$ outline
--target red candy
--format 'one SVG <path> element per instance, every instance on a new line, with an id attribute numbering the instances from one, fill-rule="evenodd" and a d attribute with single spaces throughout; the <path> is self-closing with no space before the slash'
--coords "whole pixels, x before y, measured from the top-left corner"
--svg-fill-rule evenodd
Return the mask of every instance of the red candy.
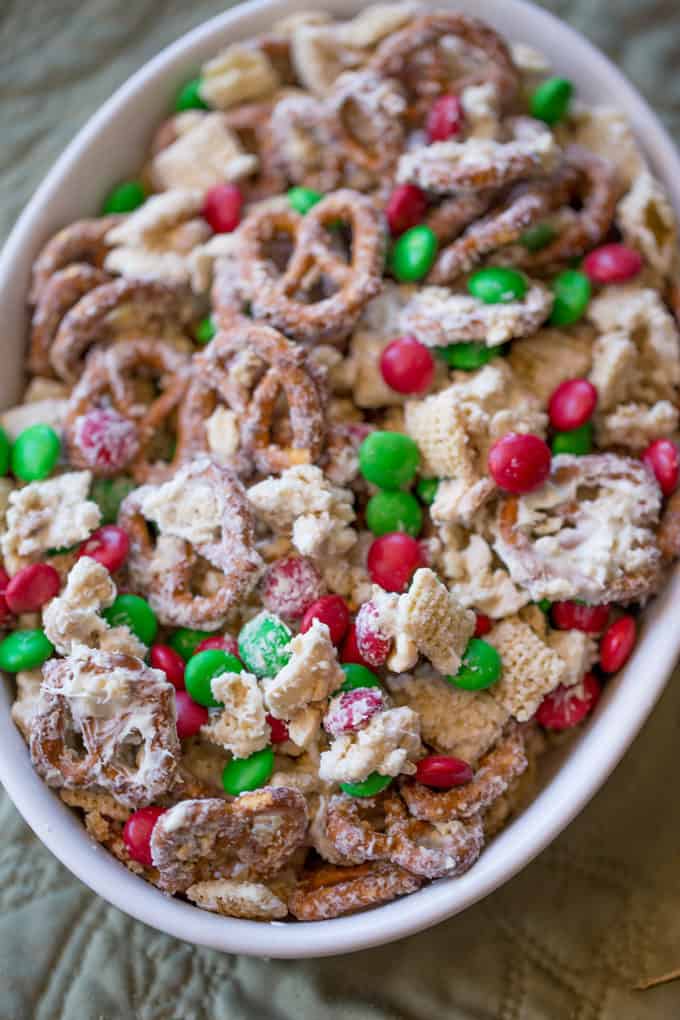
<path id="1" fill-rule="evenodd" d="M 593 415 L 597 402 L 597 390 L 587 379 L 577 378 L 562 382 L 555 390 L 550 399 L 548 409 L 551 424 L 556 430 L 566 431 L 578 428 L 586 423 Z"/>
<path id="2" fill-rule="evenodd" d="M 112 474 L 124 468 L 134 457 L 138 448 L 138 438 L 136 425 L 111 409 L 95 409 L 77 420 L 75 442 L 87 465 L 93 468 L 105 469 Z"/>
<path id="3" fill-rule="evenodd" d="M 234 231 L 240 222 L 243 196 L 239 188 L 233 184 L 220 184 L 209 189 L 205 195 L 202 215 L 215 233 L 225 233 Z"/>
<path id="4" fill-rule="evenodd" d="M 323 720 L 324 729 L 332 736 L 337 736 L 342 733 L 355 731 L 366 725 L 373 716 L 385 708 L 385 704 L 382 691 L 374 686 L 367 688 L 356 688 L 341 694 L 333 699 Z"/>
<path id="5" fill-rule="evenodd" d="M 311 559 L 299 556 L 292 556 L 273 562 L 265 571 L 262 582 L 262 601 L 267 610 L 289 621 L 296 620 L 303 616 L 308 607 L 318 599 L 323 589 L 323 582 Z"/>
<path id="6" fill-rule="evenodd" d="M 610 625 L 601 638 L 600 647 L 600 667 L 606 673 L 615 673 L 623 667 L 629 658 L 635 645 L 637 632 L 634 618 L 630 616 L 623 616 Z"/>
<path id="7" fill-rule="evenodd" d="M 642 460 L 653 472 L 664 496 L 670 496 L 677 487 L 680 476 L 680 459 L 676 444 L 668 439 L 658 439 L 651 443 L 642 454 Z"/>
<path id="8" fill-rule="evenodd" d="M 418 783 L 439 789 L 448 789 L 469 783 L 473 776 L 473 771 L 470 765 L 463 760 L 452 756 L 436 755 L 430 755 L 418 761 L 415 777 Z"/>
<path id="9" fill-rule="evenodd" d="M 90 538 L 81 545 L 78 554 L 78 558 L 88 556 L 101 564 L 111 573 L 115 573 L 123 564 L 127 557 L 129 549 L 129 537 L 124 530 L 115 525 L 104 525 L 93 533 Z"/>
<path id="10" fill-rule="evenodd" d="M 10 579 L 4 568 L 0 567 L 0 626 L 4 625 L 10 622 L 12 618 L 12 614 L 7 604 L 5 595 Z"/>
<path id="11" fill-rule="evenodd" d="M 25 567 L 20 570 L 11 578 L 4 592 L 4 600 L 8 609 L 15 614 L 27 613 L 36 611 L 58 594 L 60 587 L 60 576 L 54 567 L 45 563 L 37 563 Z"/>
<path id="12" fill-rule="evenodd" d="M 349 611 L 345 602 L 341 596 L 333 594 L 324 596 L 318 599 L 309 606 L 305 613 L 299 629 L 303 634 L 310 629 L 315 618 L 328 626 L 332 643 L 338 645 L 343 640 L 349 625 Z"/>
<path id="13" fill-rule="evenodd" d="M 127 818 L 123 830 L 123 838 L 130 858 L 147 867 L 152 867 L 152 860 L 150 843 L 153 829 L 158 819 L 167 809 L 161 807 L 147 806 L 136 811 Z"/>
<path id="14" fill-rule="evenodd" d="M 389 198 L 385 211 L 391 234 L 396 237 L 423 221 L 427 207 L 427 199 L 425 194 L 418 186 L 411 184 L 402 184 L 395 187 Z"/>
<path id="15" fill-rule="evenodd" d="M 268 714 L 266 720 L 270 727 L 271 735 L 271 743 L 276 744 L 286 742 L 289 738 L 288 728 L 285 721 L 275 718 Z"/>
<path id="16" fill-rule="evenodd" d="M 149 662 L 151 666 L 164 672 L 168 681 L 178 690 L 184 690 L 184 680 L 185 662 L 181 655 L 168 645 L 158 643 L 151 646 Z"/>
<path id="17" fill-rule="evenodd" d="M 598 605 L 594 606 L 582 605 L 572 601 L 554 602 L 551 607 L 552 624 L 558 629 L 563 630 L 573 629 L 594 634 L 602 632 L 607 624 L 609 616 L 609 605 Z"/>
<path id="18" fill-rule="evenodd" d="M 426 130 L 429 142 L 443 141 L 458 135 L 462 128 L 464 113 L 460 99 L 454 94 L 443 94 L 435 101 L 428 114 L 426 124 Z"/>
<path id="19" fill-rule="evenodd" d="M 214 635 L 204 639 L 197 645 L 193 654 L 206 650 L 215 649 L 224 651 L 237 657 L 239 657 L 238 643 L 236 639 L 229 635 Z"/>
<path id="20" fill-rule="evenodd" d="M 370 546 L 367 558 L 368 570 L 372 581 L 389 591 L 402 592 L 407 588 L 415 571 L 426 564 L 420 544 L 413 538 L 401 532 L 392 532 L 376 538 Z"/>
<path id="21" fill-rule="evenodd" d="M 481 613 L 477 613 L 476 618 L 474 636 L 479 638 L 482 637 L 490 631 L 492 627 L 492 622 L 489 617 Z"/>
<path id="22" fill-rule="evenodd" d="M 536 721 L 545 728 L 558 731 L 570 728 L 580 723 L 592 710 L 600 697 L 601 691 L 599 682 L 592 673 L 586 673 L 583 678 L 580 685 L 569 687 L 559 686 L 544 698 L 536 713 Z"/>
<path id="23" fill-rule="evenodd" d="M 374 602 L 368 601 L 361 606 L 357 614 L 355 623 L 357 648 L 364 661 L 371 667 L 379 667 L 385 663 L 390 652 L 393 639 L 381 632 L 378 611 Z"/>
<path id="24" fill-rule="evenodd" d="M 359 650 L 357 641 L 356 624 L 351 622 L 346 638 L 343 643 L 340 654 L 340 662 L 343 664 L 353 663 L 369 667 L 371 665 L 364 659 Z"/>
<path id="25" fill-rule="evenodd" d="M 383 379 L 393 390 L 402 394 L 419 394 L 427 390 L 432 382 L 435 369 L 434 359 L 428 348 L 412 336 L 404 336 L 393 341 L 383 350 L 380 361 L 380 368 Z"/>
<path id="26" fill-rule="evenodd" d="M 207 708 L 195 702 L 185 690 L 177 690 L 176 695 L 177 732 L 180 739 L 188 738 L 197 734 L 202 726 L 209 722 L 209 714 Z"/>
<path id="27" fill-rule="evenodd" d="M 639 252 L 622 244 L 616 243 L 610 243 L 595 249 L 584 258 L 582 265 L 583 271 L 593 283 L 606 284 L 625 282 L 640 273 L 643 265 L 642 257 Z"/>
<path id="28" fill-rule="evenodd" d="M 488 458 L 488 468 L 496 484 L 507 491 L 518 494 L 529 492 L 539 487 L 549 477 L 551 464 L 551 450 L 539 436 L 531 434 L 507 433 L 492 446 Z"/>

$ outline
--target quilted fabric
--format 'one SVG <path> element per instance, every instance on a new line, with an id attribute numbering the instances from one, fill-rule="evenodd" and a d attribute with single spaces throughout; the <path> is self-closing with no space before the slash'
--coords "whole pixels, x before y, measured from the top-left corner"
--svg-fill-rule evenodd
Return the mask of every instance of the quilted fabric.
<path id="1" fill-rule="evenodd" d="M 108 906 L 72 877 L 30 833 L 6 798 L 0 800 L 0 1020 L 378 1020 L 672 1020 L 680 1015 L 680 981 L 641 992 L 632 988 L 640 979 L 680 967 L 680 818 L 673 792 L 677 768 L 680 673 L 676 675 L 648 725 L 604 790 L 570 828 L 520 876 L 478 906 L 427 933 L 352 958 L 276 963 L 200 950 L 150 930 Z M 210 0 L 134 0 L 4 0 L 0 6 L 0 237 L 5 235 L 31 191 L 73 133 L 121 81 L 162 46 L 225 5 Z M 613 55 L 679 134 L 680 124 L 680 9 L 674 0 L 552 0 L 547 5 Z"/>

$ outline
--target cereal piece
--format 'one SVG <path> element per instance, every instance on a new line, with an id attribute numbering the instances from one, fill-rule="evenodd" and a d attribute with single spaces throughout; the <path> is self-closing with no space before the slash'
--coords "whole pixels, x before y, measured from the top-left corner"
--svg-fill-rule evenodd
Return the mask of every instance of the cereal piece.
<path id="1" fill-rule="evenodd" d="M 287 725 L 290 741 L 299 749 L 306 751 L 314 747 L 318 740 L 320 733 L 322 713 L 320 709 L 311 704 L 295 712 L 287 721 Z M 271 785 L 275 785 L 272 781 Z"/>
<path id="2" fill-rule="evenodd" d="M 116 596 L 116 587 L 105 567 L 88 556 L 78 559 L 68 575 L 66 586 L 61 594 L 46 605 L 43 611 L 43 628 L 50 641 L 58 651 L 64 655 L 74 654 L 76 647 L 80 646 L 145 658 L 147 647 L 124 625 L 111 627 L 100 614 L 113 603 Z"/>
<path id="3" fill-rule="evenodd" d="M 162 672 L 146 667 L 141 660 L 131 656 L 87 649 L 79 645 L 71 657 L 61 660 L 51 659 L 44 666 L 39 708 L 31 727 L 30 751 L 34 767 L 50 786 L 107 790 L 126 806 L 134 808 L 152 803 L 172 786 L 180 755 L 179 740 L 177 736 L 174 691 Z M 73 747 L 79 738 L 85 751 L 80 755 Z"/>
<path id="4" fill-rule="evenodd" d="M 240 103 L 263 98 L 274 92 L 279 84 L 278 77 L 269 59 L 262 51 L 250 46 L 235 43 L 229 46 L 202 66 L 200 93 L 206 103 L 220 110 L 226 110 Z"/>
<path id="5" fill-rule="evenodd" d="M 0 424 L 6 432 L 9 439 L 13 442 L 23 430 L 36 425 L 48 425 L 61 435 L 66 415 L 68 400 L 61 398 L 49 398 L 22 404 L 4 411 L 0 415 Z"/>
<path id="6" fill-rule="evenodd" d="M 344 682 L 345 676 L 338 663 L 336 651 L 330 639 L 330 632 L 326 625 L 315 619 L 309 630 L 296 636 L 290 643 L 291 656 L 289 661 L 275 677 L 263 679 L 264 698 L 268 709 L 275 718 L 290 719 L 300 710 L 315 702 L 324 701 Z"/>
<path id="7" fill-rule="evenodd" d="M 265 788 L 242 794 L 231 802 L 216 798 L 183 800 L 162 815 L 154 827 L 151 840 L 152 859 L 160 874 L 160 887 L 169 892 L 183 891 L 198 883 L 233 877 L 249 866 L 258 875 L 274 874 L 286 864 L 294 852 L 303 842 L 307 825 L 307 813 L 305 799 L 298 791 L 281 787 Z"/>
<path id="8" fill-rule="evenodd" d="M 644 450 L 654 440 L 663 437 L 671 437 L 677 433 L 680 422 L 680 417 L 677 407 L 667 400 L 661 400 L 650 406 L 642 404 L 630 403 L 621 404 L 611 413 L 597 417 L 595 433 L 597 442 L 600 447 L 608 447 L 612 446 L 625 447 L 635 452 Z"/>
<path id="9" fill-rule="evenodd" d="M 485 139 L 498 139 L 501 130 L 500 115 L 501 101 L 496 87 L 491 81 L 478 85 L 472 85 L 462 90 L 460 100 L 465 119 L 466 134 L 468 138 Z"/>
<path id="10" fill-rule="evenodd" d="M 550 630 L 547 637 L 548 644 L 562 660 L 565 668 L 561 681 L 563 686 L 572 686 L 581 682 L 585 673 L 589 671 L 598 658 L 598 648 L 597 643 L 591 635 L 577 630 Z M 545 620 L 545 615 L 541 614 Z"/>
<path id="11" fill-rule="evenodd" d="M 608 160 L 613 161 L 624 185 L 629 188 L 647 168 L 646 160 L 637 142 L 630 124 L 622 111 L 614 107 L 585 105 L 577 102 L 572 105 L 570 111 L 570 136 L 575 143 Z"/>
<path id="12" fill-rule="evenodd" d="M 22 670 L 16 674 L 16 696 L 11 708 L 11 717 L 26 741 L 29 741 L 32 722 L 38 710 L 42 674 L 40 669 L 30 670 L 31 671 Z"/>
<path id="13" fill-rule="evenodd" d="M 669 274 L 677 249 L 678 233 L 675 215 L 663 185 L 649 173 L 645 172 L 638 177 L 629 191 L 619 203 L 617 210 L 617 223 L 626 242 L 640 250 L 650 265 L 659 272 L 665 275 Z"/>
<path id="14" fill-rule="evenodd" d="M 513 63 L 525 76 L 540 76 L 548 74 L 552 66 L 547 56 L 541 51 L 533 46 L 522 41 L 511 41 L 510 47 Z"/>
<path id="15" fill-rule="evenodd" d="M 433 674 L 419 672 L 415 675 L 388 676 L 387 685 L 397 705 L 406 705 L 418 714 L 423 741 L 440 753 L 453 755 L 473 764 L 498 741 L 510 714 L 485 691 L 471 692 L 453 686 L 442 678 Z"/>
<path id="16" fill-rule="evenodd" d="M 257 171 L 259 162 L 256 155 L 244 151 L 236 133 L 228 128 L 222 115 L 218 113 L 209 113 L 196 120 L 189 130 L 179 133 L 177 138 L 153 157 L 150 170 L 153 183 L 161 192 L 173 189 L 196 189 L 202 192 L 225 182 L 237 182 Z"/>
<path id="17" fill-rule="evenodd" d="M 637 346 L 624 330 L 614 330 L 598 337 L 593 346 L 592 368 L 589 378 L 597 390 L 598 396 L 597 408 L 599 413 L 610 411 L 623 401 L 630 388 L 631 377 L 637 366 L 638 358 Z"/>
<path id="18" fill-rule="evenodd" d="M 266 720 L 262 691 L 256 677 L 246 672 L 236 673 L 226 672 L 212 679 L 211 686 L 213 697 L 225 707 L 210 713 L 210 722 L 201 728 L 201 735 L 230 752 L 236 758 L 245 758 L 267 746 L 270 740 L 270 730 Z"/>
<path id="19" fill-rule="evenodd" d="M 526 389 L 535 395 L 543 407 L 547 406 L 550 397 L 559 384 L 568 379 L 588 376 L 592 363 L 592 349 L 594 332 L 590 326 L 578 324 L 567 331 L 554 328 L 541 328 L 531 336 L 514 340 L 507 360 L 515 375 Z"/>
<path id="20" fill-rule="evenodd" d="M 332 918 L 385 903 L 399 896 L 415 892 L 422 884 L 422 879 L 396 866 L 382 862 L 371 862 L 352 867 L 337 867 L 327 864 L 304 875 L 289 901 L 289 911 L 300 921 L 318 921 Z"/>
<path id="21" fill-rule="evenodd" d="M 457 672 L 466 646 L 475 629 L 475 614 L 465 609 L 440 581 L 430 568 L 421 568 L 415 572 L 408 592 L 399 597 L 397 616 L 397 630 L 404 633 L 414 641 L 418 649 L 439 672 L 452 675 Z"/>
<path id="22" fill-rule="evenodd" d="M 202 908 L 222 915 L 256 921 L 265 921 L 280 920 L 286 917 L 288 913 L 287 905 L 267 886 L 259 882 L 228 879 L 214 879 L 193 884 L 186 891 L 187 898 Z"/>
<path id="23" fill-rule="evenodd" d="M 380 368 L 380 358 L 385 347 L 391 342 L 391 338 L 377 335 L 357 328 L 351 339 L 348 360 L 348 370 L 354 378 L 353 398 L 359 408 L 378 408 L 403 403 L 405 398 L 384 381 Z"/>
<path id="24" fill-rule="evenodd" d="M 257 582 L 262 562 L 254 547 L 254 523 L 244 490 L 234 473 L 205 458 L 198 458 L 179 470 L 170 481 L 160 486 L 147 485 L 133 491 L 121 505 L 118 523 L 128 532 L 131 542 L 128 567 L 135 590 L 143 592 L 162 623 L 205 629 L 218 628 L 224 624 L 228 612 L 245 597 Z M 159 529 L 159 537 L 154 543 L 147 521 L 153 521 Z M 205 561 L 203 575 L 195 573 Z"/>
<path id="25" fill-rule="evenodd" d="M 409 401 L 406 406 L 405 421 L 407 433 L 417 442 L 421 456 L 420 470 L 426 476 L 457 478 L 467 485 L 473 484 L 477 479 L 475 450 L 471 447 L 465 428 L 465 419 L 459 404 L 460 394 L 453 385 L 442 392 L 419 401 Z"/>
<path id="26" fill-rule="evenodd" d="M 482 342 L 489 347 L 499 346 L 510 339 L 526 337 L 536 332 L 549 316 L 553 301 L 552 293 L 542 284 L 534 281 L 522 300 L 496 304 L 486 304 L 479 299 L 466 294 L 455 293 L 444 287 L 423 287 L 404 308 L 400 321 L 402 331 L 415 335 L 422 343 L 433 347 L 446 346 L 452 343 L 474 340 Z"/>
<path id="27" fill-rule="evenodd" d="M 437 555 L 438 565 L 441 571 L 450 582 L 449 587 L 452 593 L 466 608 L 473 607 L 495 619 L 514 614 L 530 600 L 529 594 L 514 584 L 507 570 L 495 559 L 491 548 L 486 540 L 479 534 L 463 532 L 457 525 L 443 527 L 440 531 L 441 548 Z"/>
<path id="28" fill-rule="evenodd" d="M 582 456 L 562 455 L 553 458 L 551 477 L 541 488 L 520 498 L 506 496 L 499 505 L 494 548 L 507 566 L 514 581 L 526 588 L 533 600 L 582 599 L 590 603 L 613 602 L 627 603 L 646 599 L 659 586 L 661 565 L 654 530 L 658 522 L 661 505 L 660 490 L 644 465 L 636 459 L 606 453 Z"/>
<path id="29" fill-rule="evenodd" d="M 49 549 L 70 547 L 87 539 L 99 525 L 101 515 L 97 504 L 87 499 L 91 478 L 90 471 L 66 473 L 44 481 L 31 483 L 11 492 L 6 516 L 7 530 L 1 539 L 2 554 L 7 568 L 12 575 L 30 562 L 34 562 Z"/>
<path id="30" fill-rule="evenodd" d="M 205 243 L 193 248 L 187 259 L 191 276 L 191 286 L 196 294 L 208 294 L 216 278 L 216 263 L 230 265 L 230 259 L 237 257 L 238 247 L 238 235 L 233 232 L 229 233 L 216 234 Z M 229 276 L 233 275 L 230 271 Z"/>
<path id="31" fill-rule="evenodd" d="M 485 637 L 486 641 L 497 649 L 502 659 L 502 673 L 499 681 L 489 689 L 490 696 L 519 721 L 526 721 L 534 714 L 543 697 L 564 681 L 565 664 L 556 651 L 538 637 L 530 626 L 516 617 L 510 617 L 496 624 Z"/>
<path id="32" fill-rule="evenodd" d="M 374 772 L 384 775 L 395 776 L 401 773 L 410 774 L 416 771 L 414 762 L 422 751 L 418 716 L 408 707 L 388 709 L 374 716 L 366 727 L 353 733 L 342 734 L 332 742 L 329 749 L 321 754 L 319 768 L 320 778 L 328 782 L 361 782 Z"/>
<path id="33" fill-rule="evenodd" d="M 248 488 L 248 498 L 263 521 L 277 534 L 291 534 L 293 543 L 301 554 L 313 557 L 344 556 L 356 541 L 356 534 L 349 524 L 356 518 L 352 508 L 353 496 L 352 491 L 339 488 L 329 483 L 320 468 L 311 464 L 285 469 L 278 478 L 271 477 Z"/>

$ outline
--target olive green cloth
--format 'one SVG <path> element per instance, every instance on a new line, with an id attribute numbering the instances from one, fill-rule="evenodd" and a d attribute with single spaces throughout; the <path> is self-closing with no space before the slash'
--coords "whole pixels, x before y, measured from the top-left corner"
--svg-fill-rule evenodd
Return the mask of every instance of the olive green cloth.
<path id="1" fill-rule="evenodd" d="M 5 796 L 0 802 L 0 1020 L 371 1020 L 673 1020 L 680 1017 L 680 982 L 638 992 L 632 989 L 638 980 L 680 967 L 680 815 L 676 790 L 680 728 L 680 675 L 676 675 L 646 728 L 602 792 L 558 840 L 517 878 L 483 902 L 430 932 L 352 957 L 298 962 L 263 961 L 202 950 L 159 934 L 105 904 L 72 877 L 31 834 Z M 0 236 L 5 236 L 24 202 L 67 141 L 117 85 L 164 45 L 224 6 L 213 0 L 0 0 Z M 680 9 L 674 0 L 554 0 L 547 5 L 614 56 L 680 136 Z"/>

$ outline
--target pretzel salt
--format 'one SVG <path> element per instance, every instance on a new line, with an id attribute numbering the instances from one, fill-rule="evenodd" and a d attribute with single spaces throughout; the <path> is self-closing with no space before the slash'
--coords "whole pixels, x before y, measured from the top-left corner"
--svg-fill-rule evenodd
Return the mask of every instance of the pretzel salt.
<path id="1" fill-rule="evenodd" d="M 289 898 L 288 906 L 291 914 L 300 921 L 325 920 L 389 902 L 397 897 L 414 892 L 422 885 L 423 879 L 397 866 L 384 862 L 371 862 L 352 867 L 323 866 L 305 874 Z"/>
<path id="2" fill-rule="evenodd" d="M 160 887 L 169 892 L 183 891 L 198 882 L 230 877 L 249 867 L 259 876 L 277 873 L 285 865 L 304 840 L 307 825 L 307 810 L 305 798 L 298 790 L 285 787 L 265 787 L 242 795 L 230 802 L 220 798 L 183 800 L 162 815 L 154 827 L 151 840 L 152 860 L 160 875 Z"/>
<path id="3" fill-rule="evenodd" d="M 315 463 L 323 451 L 326 430 L 323 405 L 324 390 L 319 369 L 303 349 L 266 325 L 241 318 L 236 324 L 218 334 L 204 353 L 195 357 L 192 382 L 181 410 L 179 428 L 179 458 L 190 457 L 208 449 L 206 423 L 219 405 L 225 405 L 238 416 L 242 457 L 263 473 L 279 472 L 297 464 Z M 259 364 L 252 388 L 245 383 L 237 361 L 239 354 L 249 356 Z M 278 397 L 285 394 L 289 417 L 285 424 L 275 420 Z M 274 436 L 278 428 L 279 442 Z"/>
<path id="4" fill-rule="evenodd" d="M 209 540 L 192 541 L 162 532 L 155 543 L 145 518 L 145 497 L 159 495 L 163 498 L 163 487 L 145 486 L 132 492 L 124 501 L 119 512 L 118 523 L 130 536 L 130 551 L 127 562 L 132 586 L 145 595 L 162 624 L 175 626 L 208 629 L 218 628 L 224 623 L 228 613 L 256 583 L 261 562 L 254 548 L 254 519 L 244 490 L 236 475 L 206 458 L 198 458 L 179 470 L 167 484 L 174 492 L 173 500 L 178 501 L 185 495 L 191 499 L 193 486 L 202 499 L 209 488 L 214 504 L 213 534 Z M 194 572 L 202 560 L 217 573 L 217 583 L 209 593 L 194 593 Z"/>
<path id="5" fill-rule="evenodd" d="M 241 226 L 242 254 L 238 263 L 240 292 L 252 304 L 252 315 L 300 341 L 341 340 L 350 332 L 367 301 L 379 292 L 386 238 L 384 221 L 371 200 L 358 192 L 342 189 L 324 198 L 303 217 L 291 209 L 263 207 L 252 211 Z M 294 246 L 285 271 L 279 272 L 268 256 L 267 246 L 280 235 L 287 235 Z M 352 236 L 349 263 L 334 248 L 334 238 L 331 228 L 339 221 L 350 226 Z M 328 297 L 326 288 L 329 282 L 335 287 Z"/>
<path id="6" fill-rule="evenodd" d="M 115 475 L 126 469 L 138 483 L 163 477 L 171 472 L 171 466 L 162 462 L 150 462 L 151 449 L 158 432 L 178 409 L 187 388 L 189 363 L 188 357 L 164 343 L 147 339 L 137 339 L 93 351 L 87 362 L 85 372 L 69 398 L 64 429 L 70 464 L 89 469 L 97 476 Z M 132 449 L 130 461 L 125 464 L 92 463 L 83 451 L 79 441 L 79 428 L 86 414 L 101 406 L 114 408 L 125 420 L 135 424 L 138 441 Z M 136 389 L 151 379 L 160 379 L 162 393 L 146 403 Z"/>
<path id="7" fill-rule="evenodd" d="M 180 754 L 179 740 L 177 736 L 174 691 L 162 674 L 145 666 L 141 660 L 131 656 L 87 649 L 75 657 L 50 660 L 44 665 L 40 701 L 31 729 L 30 747 L 33 764 L 50 786 L 106 790 L 124 805 L 135 808 L 152 803 L 170 788 L 173 782 Z M 84 753 L 74 750 L 74 740 L 82 740 Z"/>

